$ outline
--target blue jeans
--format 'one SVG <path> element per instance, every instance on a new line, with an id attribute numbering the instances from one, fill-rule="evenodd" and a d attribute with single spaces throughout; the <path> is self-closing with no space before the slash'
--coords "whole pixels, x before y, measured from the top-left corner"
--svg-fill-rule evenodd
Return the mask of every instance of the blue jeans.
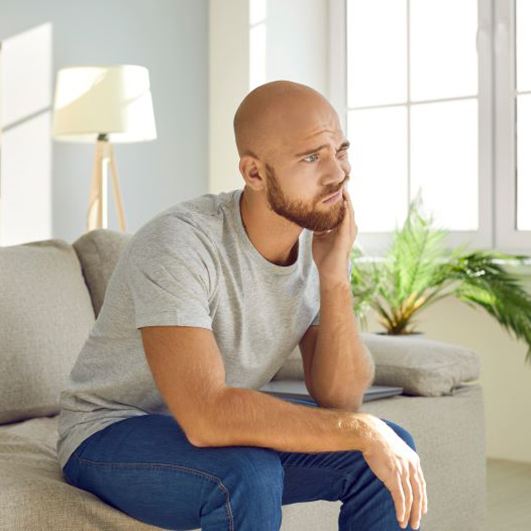
<path id="1" fill-rule="evenodd" d="M 201 529 L 208 531 L 275 531 L 281 528 L 282 505 L 319 500 L 342 501 L 337 527 L 341 531 L 387 531 L 400 529 L 392 497 L 386 486 L 375 476 L 359 450 L 310 453 L 282 452 L 271 448 L 248 446 L 198 447 L 191 445 L 179 425 L 171 415 L 147 414 L 118 421 L 93 434 L 82 442 L 70 457 L 63 470 L 66 481 L 70 484 L 93 493 L 108 504 L 145 523 L 166 529 L 179 530 Z M 410 447 L 416 450 L 412 436 L 405 429 L 390 421 L 382 418 Z"/>

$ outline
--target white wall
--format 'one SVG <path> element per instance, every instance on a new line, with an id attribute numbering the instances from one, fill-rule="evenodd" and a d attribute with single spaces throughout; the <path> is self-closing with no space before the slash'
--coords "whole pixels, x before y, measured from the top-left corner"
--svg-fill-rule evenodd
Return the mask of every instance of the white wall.
<path id="1" fill-rule="evenodd" d="M 152 142 L 116 145 L 115 150 L 120 178 L 128 232 L 135 232 L 144 222 L 171 204 L 206 193 L 208 178 L 208 0 L 93 0 L 84 2 L 67 0 L 1 0 L 0 5 L 0 41 L 46 23 L 52 27 L 52 65 L 49 110 L 51 109 L 56 73 L 59 68 L 75 64 L 140 64 L 149 68 L 158 138 Z M 50 236 L 71 242 L 84 233 L 94 150 L 92 145 L 54 142 L 52 146 L 52 230 Z M 109 189 L 109 227 L 118 231 L 118 226 L 111 189 Z"/>
<path id="2" fill-rule="evenodd" d="M 214 193 L 242 187 L 243 182 L 238 169 L 238 156 L 235 143 L 232 122 L 234 114 L 240 102 L 249 90 L 249 44 L 248 27 L 249 13 L 248 0 L 210 0 L 209 11 L 209 51 L 210 55 L 209 68 L 209 168 L 208 191 Z"/>
<path id="3" fill-rule="evenodd" d="M 210 144 L 209 191 L 213 193 L 243 187 L 243 181 L 238 168 L 239 159 L 236 148 L 232 124 L 234 114 L 240 102 L 250 90 L 249 67 L 249 0 L 210 0 L 210 64 L 209 68 L 210 76 L 209 100 L 210 106 Z M 327 76 L 328 60 L 327 31 L 328 19 L 327 0 L 268 0 L 266 14 L 267 53 L 266 62 L 266 81 L 285 79 L 307 84 L 328 96 L 328 80 Z"/>
<path id="4" fill-rule="evenodd" d="M 461 344 L 477 351 L 481 357 L 482 366 L 480 380 L 484 390 L 487 430 L 487 456 L 531 463 L 531 424 L 529 420 L 531 401 L 531 364 L 524 365 L 526 346 L 517 341 L 483 310 L 475 310 L 454 298 L 443 300 L 418 315 L 419 329 L 431 338 Z M 210 111 L 213 118 L 210 124 L 210 169 L 209 190 L 215 192 L 243 186 L 243 181 L 238 171 L 238 160 L 232 129 L 232 117 L 240 101 L 249 90 L 248 47 L 248 0 L 234 0 L 224 1 L 210 0 L 211 25 L 210 42 Z M 330 98 L 327 82 L 328 63 L 328 20 L 325 0 L 269 0 L 267 6 L 267 65 L 266 81 L 277 79 L 289 79 L 309 84 Z M 369 319 L 369 331 L 380 331 L 380 327 L 373 314 Z M 531 290 L 531 277 L 527 278 L 527 285 Z"/>

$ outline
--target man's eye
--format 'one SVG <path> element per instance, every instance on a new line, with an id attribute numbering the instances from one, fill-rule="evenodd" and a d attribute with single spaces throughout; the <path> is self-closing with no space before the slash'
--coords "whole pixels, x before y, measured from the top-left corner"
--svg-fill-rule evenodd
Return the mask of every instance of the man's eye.
<path id="1" fill-rule="evenodd" d="M 312 162 L 316 160 L 317 159 L 315 159 L 308 161 L 307 159 L 311 158 L 312 157 L 316 157 L 319 155 L 315 154 L 311 154 L 313 155 L 309 155 L 309 156 L 304 158 L 303 160 L 308 162 Z"/>

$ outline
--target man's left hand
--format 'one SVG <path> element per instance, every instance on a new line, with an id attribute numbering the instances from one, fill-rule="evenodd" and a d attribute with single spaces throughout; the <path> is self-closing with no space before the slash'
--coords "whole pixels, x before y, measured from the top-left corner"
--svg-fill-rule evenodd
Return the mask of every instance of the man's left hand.
<path id="1" fill-rule="evenodd" d="M 343 282 L 346 278 L 348 273 L 348 262 L 350 258 L 350 253 L 357 234 L 357 226 L 355 222 L 354 212 L 348 190 L 343 187 L 342 192 L 345 209 L 345 214 L 341 223 L 335 228 L 328 231 L 314 232 L 312 244 L 312 254 L 322 280 Z"/>

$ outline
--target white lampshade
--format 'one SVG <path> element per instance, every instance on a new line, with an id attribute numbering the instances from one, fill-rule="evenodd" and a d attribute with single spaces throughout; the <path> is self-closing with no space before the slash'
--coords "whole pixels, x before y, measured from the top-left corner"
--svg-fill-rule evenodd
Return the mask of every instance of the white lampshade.
<path id="1" fill-rule="evenodd" d="M 80 66 L 64 68 L 58 71 L 55 94 L 52 134 L 56 140 L 79 142 L 95 142 L 99 134 L 107 134 L 109 141 L 113 143 L 148 141 L 156 138 L 156 130 L 148 71 L 146 67 L 135 65 L 116 65 L 114 66 Z"/>

